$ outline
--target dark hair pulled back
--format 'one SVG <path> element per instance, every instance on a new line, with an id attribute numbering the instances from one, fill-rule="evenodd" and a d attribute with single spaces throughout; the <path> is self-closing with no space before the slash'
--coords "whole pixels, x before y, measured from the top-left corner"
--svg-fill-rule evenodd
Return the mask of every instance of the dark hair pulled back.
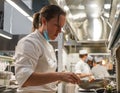
<path id="1" fill-rule="evenodd" d="M 33 30 L 34 32 L 36 28 L 37 30 L 42 23 L 41 22 L 41 17 L 45 17 L 47 21 L 48 21 L 53 18 L 57 16 L 59 17 L 60 15 L 64 15 L 65 17 L 66 13 L 62 10 L 63 9 L 56 5 L 49 5 L 45 6 L 38 12 L 34 14 L 33 19 Z"/>

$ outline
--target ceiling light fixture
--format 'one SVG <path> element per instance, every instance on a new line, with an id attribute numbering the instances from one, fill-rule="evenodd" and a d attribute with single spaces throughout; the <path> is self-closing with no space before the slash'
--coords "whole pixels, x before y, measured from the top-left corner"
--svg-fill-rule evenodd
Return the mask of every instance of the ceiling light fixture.
<path id="1" fill-rule="evenodd" d="M 20 4 L 20 0 L 6 0 L 9 4 L 19 11 L 19 12 L 25 16 L 31 21 L 33 21 L 33 18 L 29 15 L 33 15 L 32 14 L 28 14 L 25 10 L 24 12 L 24 8 L 23 10 L 21 7 L 16 4 L 17 3 Z M 19 1 L 19 2 L 16 2 L 18 1 Z"/>
<path id="2" fill-rule="evenodd" d="M 117 5 L 117 9 L 120 9 L 120 3 L 118 4 Z"/>
<path id="3" fill-rule="evenodd" d="M 65 4 L 64 9 L 65 11 L 69 11 L 69 7 L 66 5 Z"/>
<path id="4" fill-rule="evenodd" d="M 94 3 L 89 5 L 91 8 L 98 8 L 98 5 Z"/>
<path id="5" fill-rule="evenodd" d="M 100 15 L 98 13 L 94 13 L 90 15 L 92 18 L 98 18 Z"/>
<path id="6" fill-rule="evenodd" d="M 110 9 L 111 5 L 109 4 L 105 4 L 104 7 L 104 9 Z"/>
<path id="7" fill-rule="evenodd" d="M 1 28 L 0 30 L 0 36 L 5 38 L 8 39 L 12 39 L 12 35 L 11 34 L 7 32 L 2 30 Z"/>

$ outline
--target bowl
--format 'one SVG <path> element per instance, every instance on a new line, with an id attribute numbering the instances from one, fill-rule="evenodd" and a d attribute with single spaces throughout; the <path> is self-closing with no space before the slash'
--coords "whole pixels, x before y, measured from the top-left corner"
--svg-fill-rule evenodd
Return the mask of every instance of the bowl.
<path id="1" fill-rule="evenodd" d="M 82 81 L 79 85 L 80 88 L 87 89 L 91 89 L 104 88 L 109 82 L 109 80 L 101 79 L 97 79 L 95 80 L 91 82 L 90 82 L 87 80 L 82 80 Z"/>

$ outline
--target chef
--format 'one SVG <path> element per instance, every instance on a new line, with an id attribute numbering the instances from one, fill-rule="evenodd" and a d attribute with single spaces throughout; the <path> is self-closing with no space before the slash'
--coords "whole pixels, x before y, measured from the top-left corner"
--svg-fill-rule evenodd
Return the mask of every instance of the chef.
<path id="1" fill-rule="evenodd" d="M 88 54 L 87 50 L 79 50 L 79 56 L 80 60 L 76 63 L 75 68 L 75 72 L 79 77 L 80 78 L 82 79 L 80 80 L 89 80 L 87 81 L 91 82 L 95 79 L 94 78 L 91 73 L 90 66 L 86 63 L 87 61 Z M 85 89 L 83 89 L 77 85 L 76 85 L 75 89 L 75 93 L 78 93 L 78 91 L 83 90 Z"/>
<path id="2" fill-rule="evenodd" d="M 95 59 L 96 65 L 92 68 L 92 72 L 95 78 L 98 79 L 104 79 L 105 77 L 109 77 L 109 74 L 106 67 L 103 66 L 102 63 L 103 58 L 101 57 L 95 57 Z"/>
<path id="3" fill-rule="evenodd" d="M 93 57 L 89 55 L 88 55 L 87 59 L 87 63 L 90 67 L 91 70 L 93 66 Z"/>
<path id="4" fill-rule="evenodd" d="M 75 68 L 75 73 L 84 80 L 89 80 L 90 81 L 94 79 L 94 77 L 93 77 L 89 66 L 86 62 L 88 55 L 88 54 L 87 50 L 80 50 L 79 52 L 79 56 L 80 60 L 76 63 Z"/>
<path id="5" fill-rule="evenodd" d="M 53 46 L 49 43 L 49 40 L 55 40 L 59 33 L 61 33 L 61 30 L 65 23 L 66 19 L 66 14 L 59 6 L 55 5 L 47 5 L 41 8 L 39 12 L 36 12 L 33 17 L 33 32 L 29 34 L 20 40 L 19 41 L 16 47 L 15 52 L 15 57 L 14 55 L 15 61 L 15 76 L 18 83 L 19 89 L 18 87 L 17 93 L 56 93 L 57 89 L 57 87 L 56 85 L 58 81 L 63 81 L 69 83 L 75 84 L 79 84 L 80 82 L 80 80 L 77 75 L 71 72 L 65 72 L 67 73 L 61 72 L 56 72 L 57 62 Z"/>

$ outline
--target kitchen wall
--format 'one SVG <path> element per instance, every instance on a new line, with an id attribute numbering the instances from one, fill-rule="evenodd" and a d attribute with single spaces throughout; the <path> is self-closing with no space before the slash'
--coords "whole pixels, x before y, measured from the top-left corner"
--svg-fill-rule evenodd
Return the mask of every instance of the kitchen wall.
<path id="1" fill-rule="evenodd" d="M 20 34 L 18 35 L 23 34 L 27 34 L 31 32 L 32 22 L 26 17 L 22 15 L 24 14 L 22 14 L 12 6 L 8 3 L 5 1 L 4 4 L 4 30 L 14 35 Z M 25 3 L 29 6 L 30 6 L 31 3 Z M 28 1 L 31 2 L 31 0 Z"/>

